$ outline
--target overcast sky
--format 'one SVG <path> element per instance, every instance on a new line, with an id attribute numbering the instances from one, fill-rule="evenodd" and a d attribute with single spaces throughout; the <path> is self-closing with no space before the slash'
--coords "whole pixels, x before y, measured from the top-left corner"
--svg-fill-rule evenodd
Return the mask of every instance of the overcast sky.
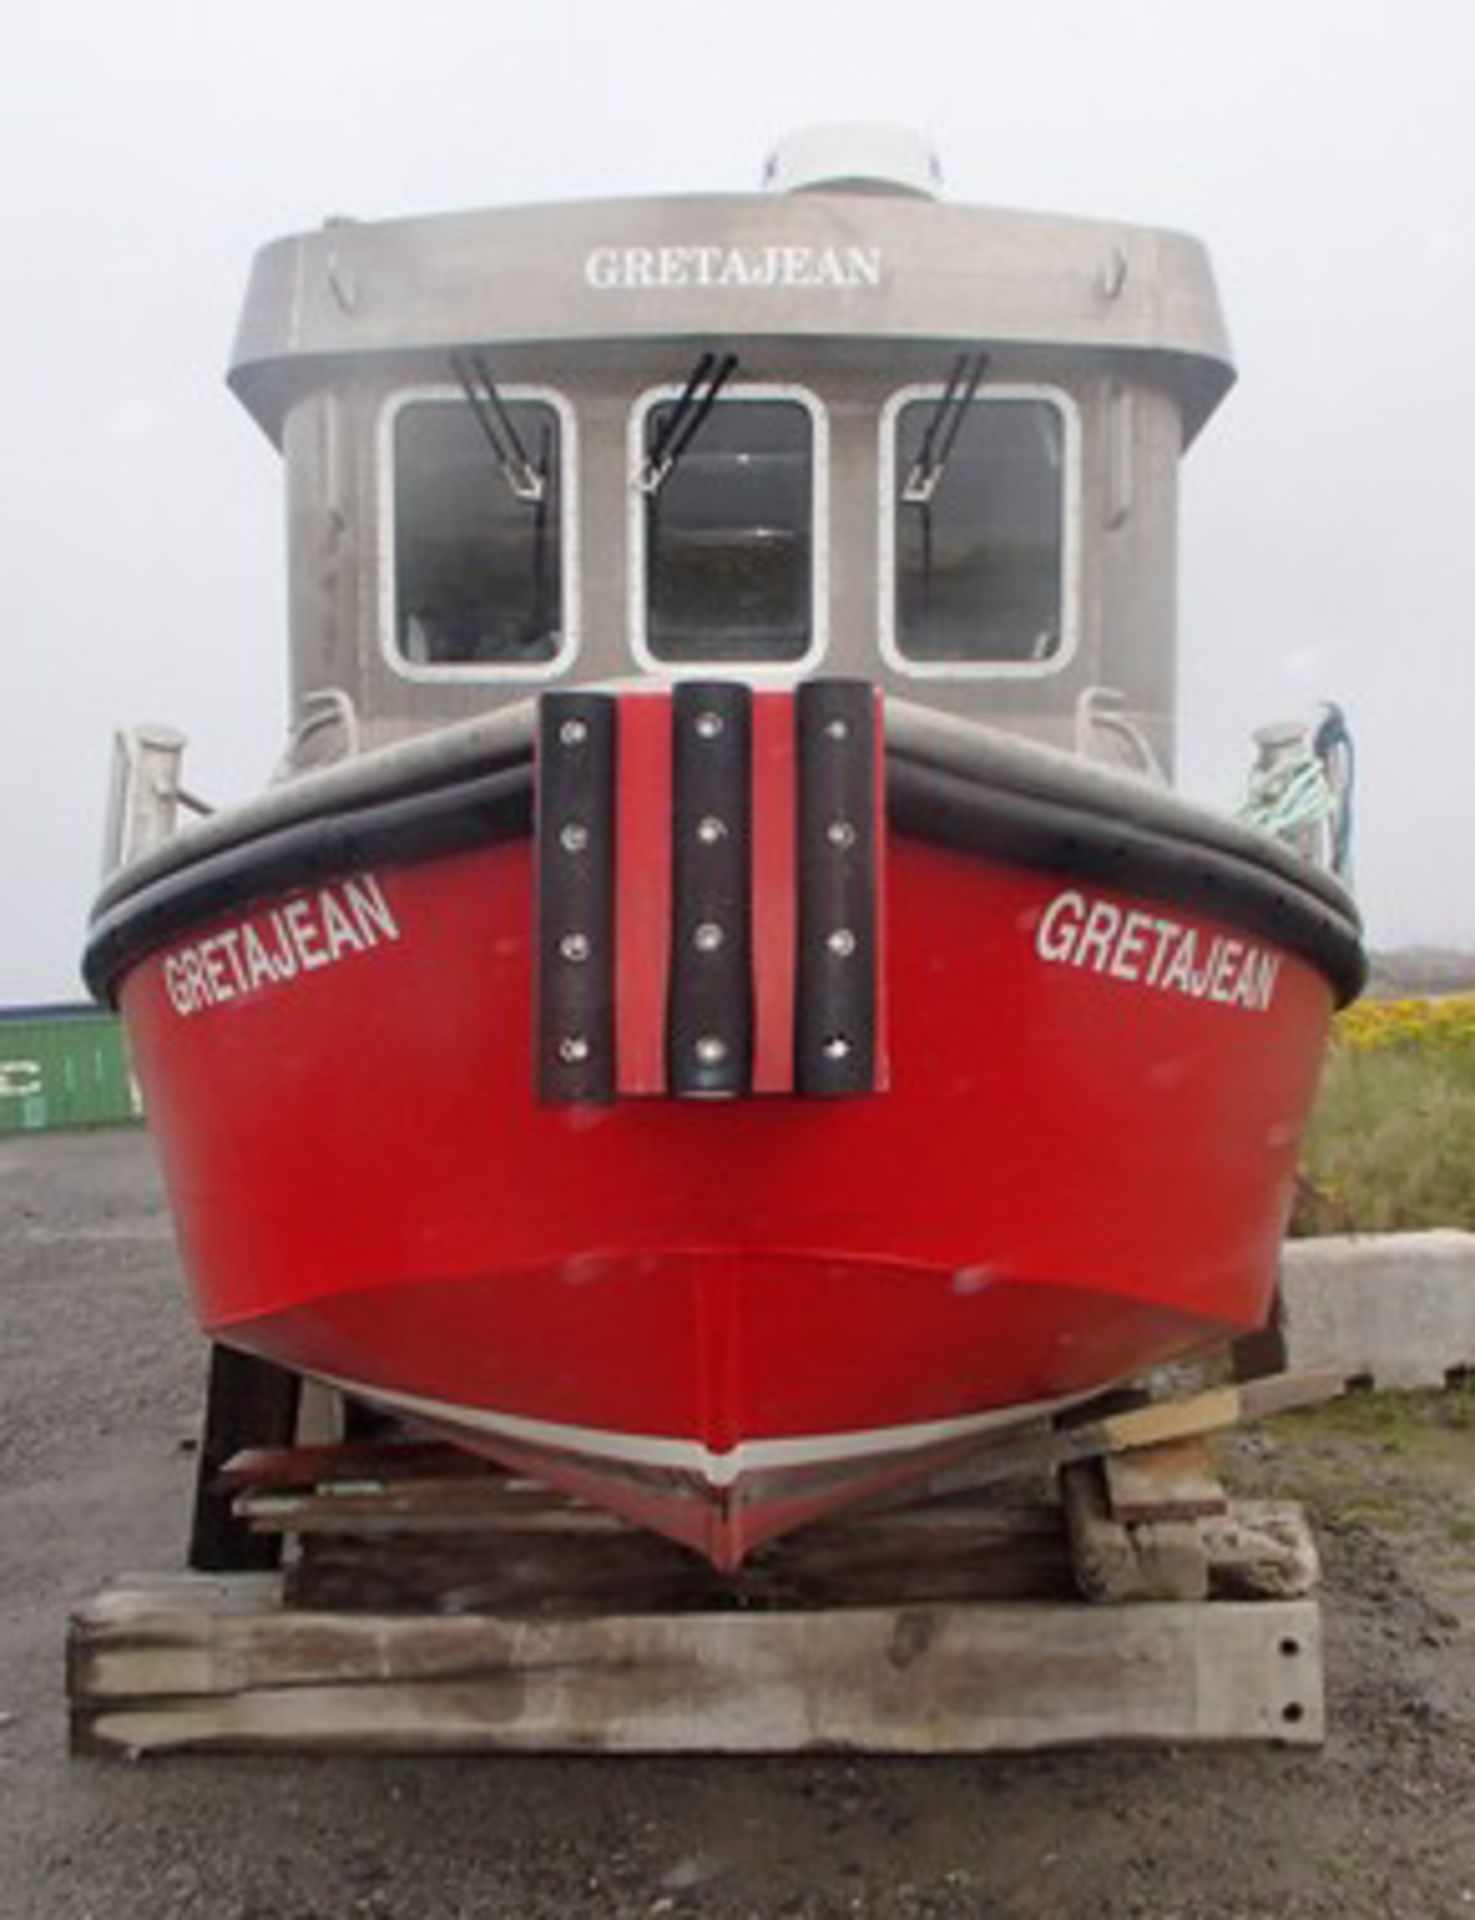
<path id="1" fill-rule="evenodd" d="M 190 784 L 220 801 L 253 792 L 276 759 L 284 726 L 284 584 L 277 457 L 221 383 L 251 251 L 269 237 L 322 221 L 535 199 L 750 188 L 775 137 L 804 124 L 873 119 L 918 127 L 937 145 L 953 198 L 1184 226 L 1211 245 L 1241 381 L 1188 459 L 1181 575 L 1183 785 L 1222 804 L 1237 797 L 1254 724 L 1334 697 L 1347 708 L 1361 747 L 1359 889 L 1374 942 L 1475 941 L 1475 880 L 1465 842 L 1475 794 L 1475 133 L 1475 4 L 1464 0 L 758 0 L 723 8 L 668 0 L 209 0 L 58 0 L 11 15 L 0 70 L 0 189 L 5 267 L 0 369 L 3 602 L 0 654 L 0 1003 L 73 996 L 82 923 L 96 877 L 111 726 L 166 718 L 190 734 Z"/>

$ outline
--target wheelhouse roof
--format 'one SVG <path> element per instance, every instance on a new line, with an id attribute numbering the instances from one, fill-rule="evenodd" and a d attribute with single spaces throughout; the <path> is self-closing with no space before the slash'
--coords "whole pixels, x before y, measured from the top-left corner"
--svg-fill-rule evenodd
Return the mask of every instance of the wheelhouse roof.
<path id="1" fill-rule="evenodd" d="M 865 342 L 986 342 L 1002 353 L 1015 348 L 1162 384 L 1178 400 L 1190 440 L 1233 382 L 1233 368 L 1212 273 L 1201 243 L 1175 232 L 1076 218 L 970 207 L 878 193 L 805 191 L 553 204 L 364 223 L 335 219 L 319 231 L 270 243 L 256 257 L 230 368 L 231 385 L 267 433 L 278 440 L 288 408 L 304 393 L 351 374 L 369 358 L 435 359 L 455 345 L 562 345 L 761 336 Z"/>

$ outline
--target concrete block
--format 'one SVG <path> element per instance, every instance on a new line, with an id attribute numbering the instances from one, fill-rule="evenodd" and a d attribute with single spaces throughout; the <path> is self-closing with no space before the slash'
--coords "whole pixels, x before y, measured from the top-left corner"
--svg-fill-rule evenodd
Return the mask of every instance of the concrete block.
<path id="1" fill-rule="evenodd" d="M 1283 1250 L 1278 1330 L 1285 1354 L 1281 1364 L 1293 1371 L 1335 1370 L 1350 1378 L 1367 1377 L 1378 1387 L 1443 1387 L 1452 1371 L 1475 1368 L 1475 1233 L 1451 1229 L 1375 1235 L 1330 1236 L 1288 1242 Z"/>

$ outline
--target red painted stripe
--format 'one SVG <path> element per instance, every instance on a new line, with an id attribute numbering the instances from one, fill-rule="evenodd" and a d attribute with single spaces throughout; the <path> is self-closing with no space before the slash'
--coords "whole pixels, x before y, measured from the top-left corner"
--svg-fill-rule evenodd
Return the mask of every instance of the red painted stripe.
<path id="1" fill-rule="evenodd" d="M 620 701 L 619 759 L 617 781 L 615 994 L 618 1092 L 622 1096 L 664 1094 L 666 1087 L 665 1028 L 670 951 L 671 881 L 671 701 L 668 693 L 626 694 Z"/>
<path id="2" fill-rule="evenodd" d="M 752 940 L 755 1010 L 753 1091 L 758 1094 L 793 1092 L 793 1060 L 797 897 L 795 701 L 788 692 L 761 692 L 754 695 L 752 722 Z"/>

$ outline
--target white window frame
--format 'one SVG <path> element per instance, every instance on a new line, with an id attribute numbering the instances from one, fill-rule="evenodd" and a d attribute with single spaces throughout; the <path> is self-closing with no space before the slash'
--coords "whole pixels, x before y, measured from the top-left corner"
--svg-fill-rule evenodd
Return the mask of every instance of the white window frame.
<path id="1" fill-rule="evenodd" d="M 678 661 L 658 658 L 649 646 L 646 598 L 646 496 L 640 484 L 645 464 L 645 422 L 653 407 L 681 398 L 683 387 L 674 383 L 642 390 L 632 405 L 627 430 L 627 550 L 629 557 L 627 614 L 631 651 L 644 672 L 663 679 L 698 676 L 784 682 L 806 675 L 826 655 L 829 637 L 829 422 L 825 405 L 811 389 L 787 383 L 736 382 L 721 389 L 717 404 L 729 401 L 785 401 L 800 404 L 809 415 L 811 428 L 811 641 L 803 656 L 784 661 L 722 660 Z"/>
<path id="2" fill-rule="evenodd" d="M 1079 649 L 1080 629 L 1081 429 L 1080 410 L 1075 398 L 1059 386 L 1031 383 L 986 383 L 968 404 L 985 405 L 1022 401 L 1044 402 L 1055 407 L 1062 423 L 1060 582 L 1060 642 L 1052 655 L 1041 661 L 926 661 L 906 656 L 899 645 L 896 618 L 897 425 L 901 409 L 915 402 L 940 399 L 946 390 L 941 382 L 910 385 L 891 394 L 882 408 L 879 429 L 879 503 L 878 630 L 880 654 L 889 669 L 901 677 L 931 680 L 1030 680 L 1048 678 L 1065 670 Z"/>
<path id="3" fill-rule="evenodd" d="M 396 420 L 407 406 L 428 402 L 469 407 L 463 390 L 453 383 L 435 383 L 396 391 L 381 406 L 376 435 L 376 463 L 379 481 L 377 592 L 380 654 L 392 672 L 403 680 L 435 685 L 539 682 L 565 675 L 578 655 L 581 637 L 578 526 L 578 459 L 577 414 L 567 396 L 555 389 L 535 384 L 498 385 L 503 400 L 550 405 L 559 421 L 560 518 L 559 523 L 563 625 L 560 649 L 547 661 L 498 664 L 491 662 L 435 663 L 410 661 L 399 649 L 396 550 L 397 487 L 394 454 Z"/>

